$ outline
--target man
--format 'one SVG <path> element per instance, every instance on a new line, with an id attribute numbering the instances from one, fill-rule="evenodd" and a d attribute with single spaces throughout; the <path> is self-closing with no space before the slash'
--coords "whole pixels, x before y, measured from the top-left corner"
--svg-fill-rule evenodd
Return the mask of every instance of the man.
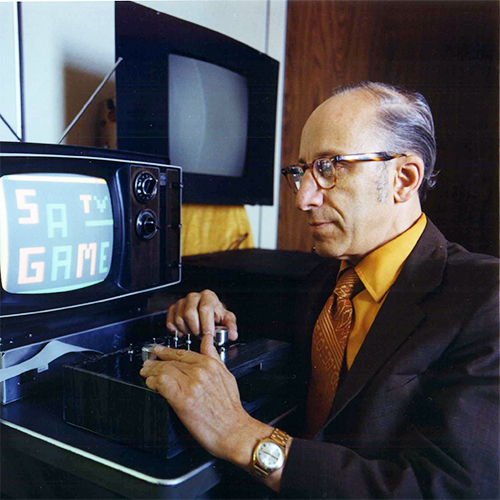
<path id="1" fill-rule="evenodd" d="M 424 97 L 381 84 L 363 83 L 339 89 L 312 113 L 302 132 L 299 163 L 282 170 L 296 193 L 296 206 L 306 214 L 319 254 L 328 258 L 305 304 L 302 352 L 311 374 L 304 435 L 291 438 L 250 417 L 241 407 L 235 381 L 218 357 L 211 340 L 216 322 L 228 326 L 233 340 L 237 337 L 236 318 L 211 291 L 188 295 L 168 310 L 166 327 L 203 336 L 200 353 L 160 349 L 156 352 L 165 361 L 147 362 L 141 372 L 148 386 L 159 391 L 167 399 L 192 435 L 212 454 L 258 474 L 267 485 L 287 498 L 498 498 L 498 264 L 495 258 L 471 254 L 456 244 L 449 244 L 422 212 L 420 202 L 433 182 L 435 147 L 432 117 Z M 264 445 L 272 447 L 267 462 Z M 286 460 L 283 466 L 278 459 L 282 452 Z M 271 436 L 276 444 L 261 442 Z M 260 451 L 260 461 L 252 455 Z"/>

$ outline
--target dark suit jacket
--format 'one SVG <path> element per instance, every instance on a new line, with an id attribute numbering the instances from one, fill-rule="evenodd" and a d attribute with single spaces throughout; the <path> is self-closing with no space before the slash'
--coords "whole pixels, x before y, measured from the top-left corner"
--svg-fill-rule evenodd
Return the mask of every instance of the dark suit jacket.
<path id="1" fill-rule="evenodd" d="M 379 312 L 350 370 L 343 377 L 326 424 L 315 440 L 294 439 L 283 474 L 281 494 L 286 498 L 499 498 L 498 404 L 499 342 L 498 262 L 496 258 L 470 253 L 458 245 L 449 243 L 429 220 L 426 228 Z M 311 334 L 315 320 L 334 285 L 338 264 L 329 263 L 316 272 L 320 277 L 308 300 L 301 299 L 309 308 L 304 331 L 308 332 L 299 346 L 302 358 L 309 358 Z"/>

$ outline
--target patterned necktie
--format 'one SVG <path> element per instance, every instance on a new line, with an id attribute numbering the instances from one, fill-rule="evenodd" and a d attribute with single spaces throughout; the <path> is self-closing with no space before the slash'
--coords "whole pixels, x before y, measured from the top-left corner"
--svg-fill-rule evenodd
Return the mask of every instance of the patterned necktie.
<path id="1" fill-rule="evenodd" d="M 346 346 L 353 320 L 354 312 L 351 299 L 355 290 L 359 291 L 360 280 L 353 267 L 346 269 L 338 280 L 333 293 L 328 299 L 316 322 L 313 334 L 311 355 L 312 367 L 312 373 L 307 402 L 307 415 L 305 436 L 312 438 L 321 428 L 328 417 L 337 388 Z"/>

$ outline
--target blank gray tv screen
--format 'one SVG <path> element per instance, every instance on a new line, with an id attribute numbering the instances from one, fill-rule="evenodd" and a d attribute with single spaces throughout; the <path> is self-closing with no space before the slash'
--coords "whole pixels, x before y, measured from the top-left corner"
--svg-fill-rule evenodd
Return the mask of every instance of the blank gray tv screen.
<path id="1" fill-rule="evenodd" d="M 183 167 L 184 172 L 235 177 L 243 177 L 247 143 L 248 119 L 248 86 L 246 78 L 225 68 L 189 57 L 169 54 L 168 58 L 169 154 L 171 164 Z"/>

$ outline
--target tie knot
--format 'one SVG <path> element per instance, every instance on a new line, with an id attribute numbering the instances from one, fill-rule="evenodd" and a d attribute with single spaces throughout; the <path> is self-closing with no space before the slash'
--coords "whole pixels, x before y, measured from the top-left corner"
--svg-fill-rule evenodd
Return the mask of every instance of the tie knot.
<path id="1" fill-rule="evenodd" d="M 356 272 L 354 268 L 350 267 L 345 270 L 341 275 L 338 280 L 335 287 L 334 292 L 338 299 L 351 299 L 358 285 L 361 281 Z"/>

